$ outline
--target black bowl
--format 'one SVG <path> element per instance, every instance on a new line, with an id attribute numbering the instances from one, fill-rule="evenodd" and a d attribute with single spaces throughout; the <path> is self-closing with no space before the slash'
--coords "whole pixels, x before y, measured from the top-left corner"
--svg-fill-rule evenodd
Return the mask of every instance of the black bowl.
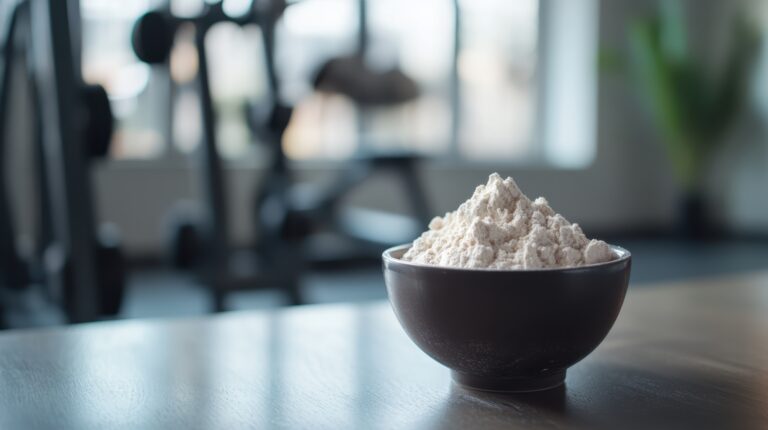
<path id="1" fill-rule="evenodd" d="M 609 332 L 619 313 L 628 285 L 632 255 L 623 248 L 611 246 L 618 258 L 610 262 L 573 268 L 537 270 L 510 270 L 464 269 L 417 264 L 400 260 L 410 245 L 404 245 L 386 250 L 383 255 L 384 273 L 389 299 L 396 315 L 409 337 L 427 354 L 452 370 L 453 380 L 466 387 L 490 391 L 536 391 L 556 387 L 563 383 L 567 368 L 581 360 L 597 347 Z"/>

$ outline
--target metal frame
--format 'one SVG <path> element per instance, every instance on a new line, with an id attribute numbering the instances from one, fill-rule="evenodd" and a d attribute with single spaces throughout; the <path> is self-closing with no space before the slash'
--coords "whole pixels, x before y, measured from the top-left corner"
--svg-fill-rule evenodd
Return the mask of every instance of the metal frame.
<path id="1" fill-rule="evenodd" d="M 183 21 L 195 26 L 195 42 L 198 59 L 198 72 L 196 78 L 200 100 L 202 132 L 201 150 L 198 154 L 201 172 L 200 178 L 204 213 L 200 231 L 202 238 L 202 265 L 200 273 L 203 282 L 211 292 L 212 300 L 212 310 L 216 312 L 225 310 L 225 296 L 229 291 L 257 286 L 283 286 L 288 293 L 292 303 L 299 303 L 298 290 L 294 275 L 289 276 L 286 281 L 280 277 L 272 277 L 259 274 L 251 276 L 240 276 L 233 273 L 230 266 L 232 252 L 229 241 L 228 217 L 226 187 L 221 157 L 219 153 L 215 129 L 216 120 L 210 86 L 205 40 L 208 32 L 214 25 L 223 22 L 230 22 L 241 26 L 251 23 L 258 23 L 264 30 L 265 38 L 271 38 L 273 27 L 269 25 L 269 19 L 261 20 L 253 7 L 243 16 L 233 17 L 224 14 L 221 3 L 206 4 L 204 9 L 198 16 L 187 18 L 170 17 L 170 25 L 174 28 Z M 277 76 L 272 72 L 269 77 L 271 89 L 277 87 Z M 267 60 L 271 61 L 271 53 L 267 53 Z"/>
<path id="2" fill-rule="evenodd" d="M 14 221 L 8 192 L 7 175 L 3 174 L 0 177 L 0 286 L 5 287 L 18 288 L 26 284 L 28 280 L 27 268 L 18 253 L 16 246 Z M 24 3 L 17 2 L 9 7 L 6 21 L 3 27 L 4 32 L 0 47 L 2 47 L 2 68 L 0 80 L 0 167 L 0 173 L 5 171 L 7 144 L 6 139 L 11 87 L 13 71 L 13 60 L 16 54 L 15 46 L 20 40 L 18 28 L 23 12 Z"/>
<path id="3" fill-rule="evenodd" d="M 37 89 L 40 119 L 45 126 L 41 130 L 43 159 L 49 197 L 52 233 L 57 249 L 51 260 L 58 260 L 57 266 L 52 268 L 49 281 L 58 286 L 70 322 L 90 321 L 99 318 L 99 294 L 95 262 L 96 224 L 90 177 L 90 167 L 84 144 L 83 122 L 86 113 L 79 90 L 83 86 L 80 71 L 78 30 L 70 24 L 79 20 L 79 4 L 73 0 L 28 0 L 30 7 L 30 34 L 33 84 Z"/>
<path id="4" fill-rule="evenodd" d="M 221 22 L 230 22 L 240 25 L 257 22 L 262 29 L 264 37 L 269 84 L 275 98 L 278 80 L 273 63 L 274 20 L 269 16 L 262 17 L 257 15 L 255 7 L 250 9 L 248 13 L 238 17 L 230 17 L 223 12 L 221 2 L 208 5 L 199 17 L 191 20 L 195 26 L 195 41 L 198 57 L 198 68 L 197 81 L 199 89 L 203 135 L 201 152 L 202 182 L 205 217 L 203 233 L 206 246 L 202 275 L 212 294 L 212 309 L 217 312 L 226 310 L 225 299 L 226 294 L 234 289 L 264 285 L 282 286 L 288 294 L 291 303 L 298 304 L 303 300 L 299 297 L 297 273 L 278 269 L 278 277 L 260 276 L 241 278 L 234 276 L 230 267 L 231 253 L 229 238 L 227 202 L 225 179 L 215 131 L 215 115 L 210 87 L 205 40 L 209 29 L 214 25 Z M 263 15 L 269 15 L 276 12 L 267 9 Z M 285 171 L 285 163 L 282 159 L 281 165 Z"/>
<path id="5" fill-rule="evenodd" d="M 209 81 L 205 36 L 213 23 L 201 21 L 197 23 L 195 30 L 195 39 L 198 57 L 198 69 L 197 80 L 199 88 L 203 135 L 201 161 L 202 167 L 202 187 L 206 203 L 204 209 L 206 216 L 204 235 L 206 239 L 205 243 L 211 247 L 205 249 L 205 259 L 204 276 L 212 291 L 213 305 L 215 311 L 224 310 L 224 294 L 229 284 L 230 272 L 229 268 L 230 254 L 227 203 L 225 180 L 222 171 L 222 163 L 216 140 L 215 125 L 215 115 Z M 221 11 L 219 6 L 215 11 Z"/>

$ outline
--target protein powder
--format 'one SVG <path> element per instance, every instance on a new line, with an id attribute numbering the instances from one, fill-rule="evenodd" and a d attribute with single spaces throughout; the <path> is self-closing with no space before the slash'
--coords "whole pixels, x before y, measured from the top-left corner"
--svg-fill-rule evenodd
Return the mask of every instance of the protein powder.
<path id="1" fill-rule="evenodd" d="M 505 179 L 495 172 L 489 178 L 487 184 L 478 186 L 470 199 L 460 205 L 457 210 L 435 218 L 429 223 L 429 229 L 417 239 L 402 258 L 409 262 L 459 268 L 498 269 L 538 269 L 573 267 L 611 261 L 616 257 L 607 244 L 599 240 L 589 240 L 578 225 L 570 223 L 562 215 L 555 213 L 544 198 L 540 197 L 532 201 L 522 193 L 511 176 Z"/>

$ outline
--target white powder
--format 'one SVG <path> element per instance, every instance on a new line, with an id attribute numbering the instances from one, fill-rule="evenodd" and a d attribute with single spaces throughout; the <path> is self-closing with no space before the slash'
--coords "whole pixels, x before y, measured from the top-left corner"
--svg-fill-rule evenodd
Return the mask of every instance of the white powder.
<path id="1" fill-rule="evenodd" d="M 417 239 L 402 258 L 407 261 L 432 265 L 467 268 L 514 269 L 530 269 L 571 267 L 610 261 L 616 257 L 607 244 L 603 241 L 587 239 L 578 224 L 572 224 L 559 214 L 555 213 L 544 198 L 540 197 L 532 201 L 522 193 L 512 178 L 503 179 L 495 172 L 490 176 L 487 184 L 478 186 L 470 199 L 465 202 L 455 211 L 434 219 L 430 222 L 429 229 Z"/>

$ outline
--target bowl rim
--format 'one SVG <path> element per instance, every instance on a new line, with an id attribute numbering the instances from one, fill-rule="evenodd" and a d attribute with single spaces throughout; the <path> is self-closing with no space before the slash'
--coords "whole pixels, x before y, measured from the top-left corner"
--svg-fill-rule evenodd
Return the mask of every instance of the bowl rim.
<path id="1" fill-rule="evenodd" d="M 475 268 L 467 268 L 447 266 L 442 266 L 405 261 L 392 255 L 393 253 L 410 248 L 413 243 L 408 243 L 399 245 L 389 248 L 382 253 L 382 258 L 385 263 L 390 264 L 429 270 L 474 272 L 495 273 L 521 273 L 564 272 L 579 271 L 622 264 L 631 260 L 631 253 L 623 247 L 609 244 L 610 249 L 619 256 L 619 258 L 606 262 L 577 266 L 554 268 L 520 269 Z"/>

